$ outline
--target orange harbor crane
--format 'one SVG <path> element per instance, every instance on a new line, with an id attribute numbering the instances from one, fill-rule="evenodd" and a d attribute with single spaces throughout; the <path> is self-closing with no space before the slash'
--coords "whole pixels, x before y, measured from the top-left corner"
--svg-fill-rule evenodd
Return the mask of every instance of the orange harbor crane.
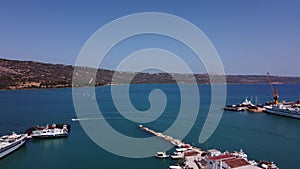
<path id="1" fill-rule="evenodd" d="M 276 91 L 273 85 L 272 78 L 271 80 L 270 74 L 271 73 L 267 72 L 268 77 L 270 82 L 270 84 L 272 91 L 274 100 L 272 101 L 276 104 L 279 104 L 278 97 L 279 99 L 278 93 L 277 89 Z"/>

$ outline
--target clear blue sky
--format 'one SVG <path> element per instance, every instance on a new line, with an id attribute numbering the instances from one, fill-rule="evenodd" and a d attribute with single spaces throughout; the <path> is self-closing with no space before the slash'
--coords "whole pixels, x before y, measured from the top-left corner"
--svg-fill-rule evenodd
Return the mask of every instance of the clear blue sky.
<path id="1" fill-rule="evenodd" d="M 40 1 L 30 1 L 0 0 L 0 58 L 30 60 L 54 63 L 75 64 L 76 59 L 83 45 L 90 36 L 101 27 L 113 20 L 126 15 L 141 12 L 160 12 L 173 14 L 183 18 L 193 23 L 205 33 L 215 46 L 223 62 L 225 70 L 227 74 L 264 74 L 268 71 L 275 75 L 279 75 L 300 76 L 299 62 L 300 58 L 300 0 L 213 0 L 207 1 L 159 0 L 132 0 L 83 1 L 62 0 Z M 102 66 L 105 68 L 114 68 L 108 62 Z"/>

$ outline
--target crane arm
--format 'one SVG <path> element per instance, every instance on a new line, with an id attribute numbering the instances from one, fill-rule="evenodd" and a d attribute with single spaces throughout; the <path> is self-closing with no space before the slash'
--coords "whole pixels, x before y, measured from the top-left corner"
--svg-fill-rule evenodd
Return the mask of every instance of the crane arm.
<path id="1" fill-rule="evenodd" d="M 270 83 L 270 85 L 272 89 L 274 99 L 274 103 L 276 104 L 280 103 L 278 101 L 278 96 L 279 98 L 277 90 L 275 90 L 273 84 L 272 80 L 270 76 L 270 74 L 268 71 L 267 73 Z"/>
<path id="2" fill-rule="evenodd" d="M 270 76 L 270 74 L 271 73 L 267 72 L 268 77 L 272 91 L 274 97 L 276 93 L 274 88 L 272 80 Z"/>

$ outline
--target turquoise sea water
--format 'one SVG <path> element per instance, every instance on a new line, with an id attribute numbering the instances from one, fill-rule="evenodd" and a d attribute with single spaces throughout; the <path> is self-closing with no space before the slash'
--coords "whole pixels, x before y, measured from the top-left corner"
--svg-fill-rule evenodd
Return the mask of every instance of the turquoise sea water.
<path id="1" fill-rule="evenodd" d="M 75 111 L 73 105 L 71 89 L 49 89 L 41 90 L 0 91 L 0 135 L 7 134 L 13 131 L 18 132 L 22 132 L 30 126 L 51 124 L 52 122 L 59 123 L 67 123 L 71 124 L 71 133 L 68 138 L 58 139 L 36 140 L 29 140 L 26 145 L 19 150 L 8 156 L 0 160 L 0 169 L 21 169 L 25 168 L 38 169 L 68 168 L 77 169 L 122 168 L 165 169 L 169 164 L 177 162 L 168 159 L 162 160 L 152 157 L 141 159 L 133 159 L 117 156 L 106 151 L 101 148 L 88 137 L 78 122 L 71 122 L 70 118 L 76 118 Z M 298 154 L 300 154 L 300 120 L 276 116 L 262 113 L 232 112 L 225 111 L 218 127 L 212 137 L 202 144 L 198 143 L 199 134 L 203 125 L 210 102 L 210 87 L 207 85 L 199 85 L 201 99 L 201 103 L 198 117 L 195 124 L 192 129 L 184 140 L 203 149 L 216 148 L 223 151 L 228 150 L 230 151 L 242 149 L 247 153 L 250 159 L 264 159 L 276 162 L 281 169 L 298 169 Z M 150 90 L 159 88 L 165 91 L 168 101 L 164 114 L 155 121 L 145 124 L 148 127 L 160 131 L 166 130 L 173 122 L 177 115 L 180 101 L 180 96 L 177 85 L 132 85 L 130 89 L 131 100 L 134 106 L 140 110 L 145 110 L 149 108 L 148 95 Z M 149 137 L 150 135 L 138 129 L 137 124 L 121 118 L 109 118 L 112 117 L 120 117 L 111 99 L 109 86 L 96 88 L 96 96 L 91 96 L 91 99 L 97 99 L 101 109 L 107 118 L 110 125 L 117 131 L 129 136 L 136 137 Z M 242 102 L 247 95 L 249 99 L 252 95 L 254 101 L 256 96 L 259 103 L 263 103 L 272 99 L 271 88 L 267 85 L 228 85 L 227 104 L 232 104 Z M 280 99 L 289 100 L 298 100 L 300 93 L 300 85 L 275 85 L 279 91 Z M 98 129 L 105 138 L 107 131 L 102 131 Z M 187 125 L 189 121 L 183 121 L 182 125 Z M 117 144 L 119 140 L 115 140 L 112 144 Z M 98 120 L 100 124 L 102 120 Z"/>

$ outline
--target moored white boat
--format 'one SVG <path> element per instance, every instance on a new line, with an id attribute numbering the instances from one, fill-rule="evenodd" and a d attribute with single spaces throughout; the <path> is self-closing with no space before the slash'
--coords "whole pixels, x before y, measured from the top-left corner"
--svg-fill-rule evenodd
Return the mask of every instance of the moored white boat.
<path id="1" fill-rule="evenodd" d="M 155 156 L 155 157 L 160 158 L 167 158 L 170 156 L 168 155 L 164 152 L 157 152 Z"/>
<path id="2" fill-rule="evenodd" d="M 69 134 L 70 126 L 66 124 L 62 124 L 58 125 L 54 124 L 52 126 L 40 127 L 39 126 L 35 127 L 32 128 L 27 130 L 28 135 L 32 137 L 33 138 L 46 138 L 67 137 Z"/>
<path id="3" fill-rule="evenodd" d="M 183 152 L 189 150 L 186 148 L 176 148 L 176 151 L 179 152 Z"/>
<path id="4" fill-rule="evenodd" d="M 172 165 L 167 168 L 171 169 L 182 169 L 182 167 L 177 165 Z"/>
<path id="5" fill-rule="evenodd" d="M 26 140 L 27 134 L 19 134 L 13 133 L 10 135 L 6 135 L 1 137 L 0 140 L 0 159 L 9 154 L 13 152 L 22 146 L 26 143 Z"/>
<path id="6" fill-rule="evenodd" d="M 173 156 L 172 154 L 171 157 L 173 159 L 180 159 L 184 158 L 184 153 L 182 152 L 174 152 Z"/>

